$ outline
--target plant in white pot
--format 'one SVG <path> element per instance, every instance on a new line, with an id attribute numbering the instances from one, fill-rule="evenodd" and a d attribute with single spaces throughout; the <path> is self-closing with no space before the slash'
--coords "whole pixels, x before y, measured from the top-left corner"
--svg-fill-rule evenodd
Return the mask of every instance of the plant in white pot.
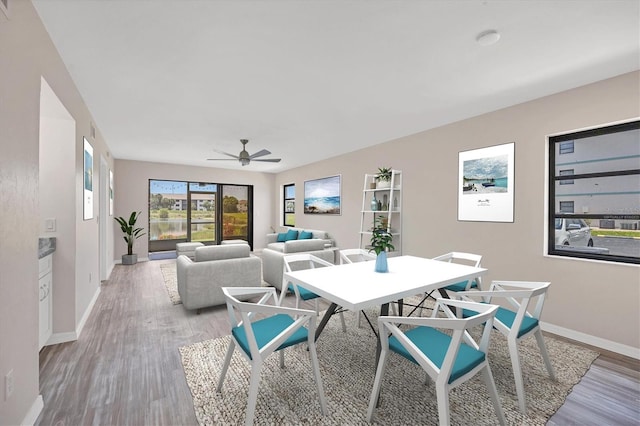
<path id="1" fill-rule="evenodd" d="M 128 220 L 123 217 L 116 217 L 114 218 L 119 224 L 124 235 L 123 238 L 127 244 L 127 254 L 122 256 L 122 264 L 128 265 L 137 264 L 137 254 L 133 254 L 133 245 L 136 239 L 144 235 L 144 229 L 139 227 L 135 229 L 135 225 L 141 213 L 133 211 Z"/>
<path id="2" fill-rule="evenodd" d="M 385 167 L 380 167 L 376 176 L 376 189 L 383 189 L 390 188 L 391 181 L 392 175 L 392 169 Z"/>
<path id="3" fill-rule="evenodd" d="M 374 219 L 374 225 L 372 230 L 371 243 L 371 247 L 369 251 L 375 251 L 376 255 L 375 270 L 377 272 L 388 272 L 387 257 L 387 252 L 396 249 L 392 244 L 393 237 L 384 223 L 385 218 L 383 216 L 379 216 Z"/>

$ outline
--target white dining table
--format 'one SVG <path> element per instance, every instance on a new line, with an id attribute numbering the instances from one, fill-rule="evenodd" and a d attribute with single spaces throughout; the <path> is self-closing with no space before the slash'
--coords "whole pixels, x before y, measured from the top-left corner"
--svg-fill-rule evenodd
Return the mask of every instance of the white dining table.
<path id="1" fill-rule="evenodd" d="M 327 322 L 338 307 L 350 310 L 357 311 L 376 306 L 381 306 L 381 315 L 388 315 L 388 303 L 405 298 L 443 288 L 445 286 L 484 275 L 488 269 L 407 255 L 388 258 L 388 272 L 384 273 L 374 272 L 374 260 L 326 267 L 286 272 L 284 275 L 288 281 L 305 288 L 332 302 L 316 330 L 316 339 L 318 338 Z"/>

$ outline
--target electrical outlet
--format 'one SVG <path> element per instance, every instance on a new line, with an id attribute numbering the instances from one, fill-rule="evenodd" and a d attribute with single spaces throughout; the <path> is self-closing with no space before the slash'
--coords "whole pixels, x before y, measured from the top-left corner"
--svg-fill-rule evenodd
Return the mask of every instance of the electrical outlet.
<path id="1" fill-rule="evenodd" d="M 5 376 L 5 401 L 9 399 L 13 393 L 14 389 L 14 385 L 13 370 L 10 370 Z"/>

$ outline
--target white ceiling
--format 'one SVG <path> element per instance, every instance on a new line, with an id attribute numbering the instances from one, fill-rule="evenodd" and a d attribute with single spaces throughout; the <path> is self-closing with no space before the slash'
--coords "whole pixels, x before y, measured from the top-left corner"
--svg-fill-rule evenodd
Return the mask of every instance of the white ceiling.
<path id="1" fill-rule="evenodd" d="M 224 158 L 212 150 L 216 149 L 236 154 L 241 150 L 240 138 L 249 138 L 249 154 L 265 148 L 284 160 L 278 164 L 253 162 L 242 170 L 278 172 L 603 79 L 640 69 L 640 0 L 568 1 L 380 0 L 253 0 L 212 1 L 198 0 L 32 0 L 115 158 L 216 167 L 242 168 L 238 161 L 205 161 L 209 158 Z M 494 45 L 482 46 L 475 41 L 477 35 L 488 28 L 500 31 L 501 39 Z"/>

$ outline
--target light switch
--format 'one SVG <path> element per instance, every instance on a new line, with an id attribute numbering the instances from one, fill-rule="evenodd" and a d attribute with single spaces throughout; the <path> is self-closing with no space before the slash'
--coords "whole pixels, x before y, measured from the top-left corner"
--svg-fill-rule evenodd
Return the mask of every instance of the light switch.
<path id="1" fill-rule="evenodd" d="M 56 228 L 56 222 L 55 218 L 47 218 L 49 219 L 45 219 L 45 230 L 48 232 L 55 232 Z"/>

